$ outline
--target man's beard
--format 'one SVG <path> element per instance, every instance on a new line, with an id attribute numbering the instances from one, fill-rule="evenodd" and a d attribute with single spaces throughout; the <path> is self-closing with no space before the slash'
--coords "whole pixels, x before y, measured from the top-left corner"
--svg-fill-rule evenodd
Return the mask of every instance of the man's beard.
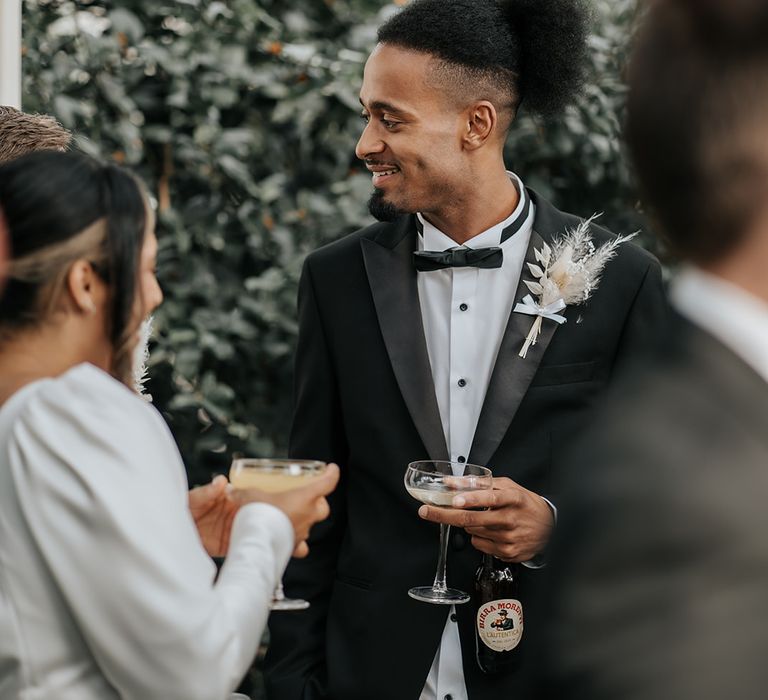
<path id="1" fill-rule="evenodd" d="M 384 190 L 375 188 L 368 202 L 368 207 L 370 214 L 380 221 L 387 222 L 394 221 L 409 212 L 399 209 L 393 204 L 384 200 Z"/>

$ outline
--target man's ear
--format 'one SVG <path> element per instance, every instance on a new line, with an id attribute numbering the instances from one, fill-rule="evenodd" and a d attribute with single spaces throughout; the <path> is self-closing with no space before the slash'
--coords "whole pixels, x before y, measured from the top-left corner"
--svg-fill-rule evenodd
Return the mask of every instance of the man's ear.
<path id="1" fill-rule="evenodd" d="M 96 312 L 98 294 L 96 288 L 100 281 L 89 261 L 82 259 L 72 264 L 67 274 L 66 287 L 75 307 L 82 313 L 92 314 Z"/>
<path id="2" fill-rule="evenodd" d="M 475 103 L 468 108 L 467 113 L 467 117 L 466 130 L 464 138 L 464 144 L 466 148 L 473 150 L 479 148 L 489 141 L 497 129 L 498 123 L 498 115 L 495 107 L 491 102 L 484 100 Z"/>

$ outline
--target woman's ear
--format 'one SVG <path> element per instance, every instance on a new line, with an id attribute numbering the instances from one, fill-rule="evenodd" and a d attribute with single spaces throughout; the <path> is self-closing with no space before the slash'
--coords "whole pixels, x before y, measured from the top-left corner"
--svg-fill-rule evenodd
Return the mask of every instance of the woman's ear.
<path id="1" fill-rule="evenodd" d="M 94 314 L 97 309 L 97 301 L 100 297 L 99 287 L 103 284 L 96 274 L 91 263 L 86 260 L 77 260 L 70 268 L 67 274 L 66 287 L 75 306 L 81 313 Z"/>

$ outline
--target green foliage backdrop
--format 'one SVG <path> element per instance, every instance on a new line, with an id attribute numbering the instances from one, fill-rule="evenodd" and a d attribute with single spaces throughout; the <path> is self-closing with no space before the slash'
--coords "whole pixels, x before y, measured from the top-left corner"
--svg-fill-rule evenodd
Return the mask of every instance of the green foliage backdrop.
<path id="1" fill-rule="evenodd" d="M 373 44 L 377 25 L 398 7 L 383 0 L 124 0 L 118 1 L 24 0 L 24 109 L 54 114 L 76 134 L 79 148 L 130 165 L 145 179 L 159 207 L 160 275 L 166 299 L 157 316 L 148 387 L 176 436 L 194 482 L 206 481 L 213 471 L 225 471 L 232 453 L 271 454 L 285 451 L 290 410 L 292 348 L 296 332 L 295 293 L 302 260 L 309 251 L 369 222 L 365 208 L 371 181 L 355 161 L 354 146 L 361 129 L 357 97 L 364 61 Z M 624 96 L 621 73 L 635 3 L 631 0 L 599 0 L 595 5 L 591 76 L 585 95 L 563 118 L 547 124 L 522 115 L 508 143 L 508 162 L 531 185 L 563 207 L 583 215 L 604 211 L 604 222 L 623 233 L 640 227 L 633 189 L 617 138 Z"/>

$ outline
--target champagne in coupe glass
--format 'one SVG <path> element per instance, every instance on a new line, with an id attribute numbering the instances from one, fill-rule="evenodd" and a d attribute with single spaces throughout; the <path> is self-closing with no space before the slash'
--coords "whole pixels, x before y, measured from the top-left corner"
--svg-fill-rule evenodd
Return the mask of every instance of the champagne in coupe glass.
<path id="1" fill-rule="evenodd" d="M 256 489 L 268 493 L 276 493 L 288 491 L 305 485 L 322 474 L 327 466 L 325 462 L 313 460 L 276 459 L 270 458 L 260 459 L 246 458 L 233 460 L 229 474 L 229 480 L 233 488 L 239 490 Z M 290 599 L 285 596 L 281 581 L 275 590 L 270 610 L 301 610 L 309 607 L 309 602 L 302 599 Z"/>
<path id="2" fill-rule="evenodd" d="M 420 502 L 437 507 L 451 508 L 454 497 L 462 493 L 492 488 L 492 474 L 489 468 L 480 466 L 455 462 L 426 460 L 409 463 L 404 480 L 406 489 L 410 495 Z M 447 549 L 450 526 L 440 524 L 440 545 L 437 572 L 432 586 L 415 587 L 408 591 L 409 596 L 419 601 L 437 604 L 462 604 L 470 601 L 470 595 L 464 591 L 447 587 L 446 580 Z"/>

